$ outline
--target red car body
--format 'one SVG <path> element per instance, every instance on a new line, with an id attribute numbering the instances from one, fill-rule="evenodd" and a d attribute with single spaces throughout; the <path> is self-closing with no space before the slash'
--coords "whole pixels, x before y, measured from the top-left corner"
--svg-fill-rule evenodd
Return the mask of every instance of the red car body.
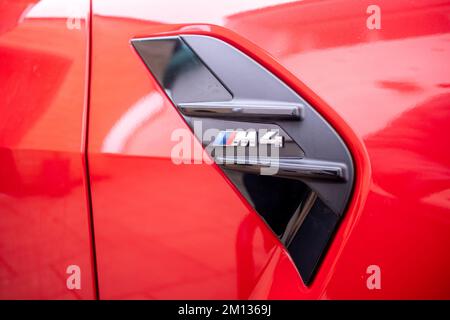
<path id="1" fill-rule="evenodd" d="M 278 0 L 256 1 L 96 1 L 82 0 L 74 2 L 25 0 L 2 0 L 0 10 L 0 299 L 415 299 L 450 299 L 450 127 L 450 3 L 444 0 L 412 1 L 315 0 L 292 2 Z M 172 131 L 188 126 L 138 56 L 129 41 L 138 38 L 183 34 L 209 35 L 229 43 L 259 62 L 312 104 L 344 139 L 354 159 L 355 181 L 351 200 L 311 285 L 305 285 L 284 246 L 229 180 L 215 164 L 176 165 L 171 161 Z M 66 285 L 68 265 L 81 267 L 81 288 L 70 291 Z M 366 25 L 369 5 L 376 4 L 381 10 L 381 29 L 370 30 Z M 377 265 L 381 271 L 381 290 L 367 288 L 368 266 Z"/>

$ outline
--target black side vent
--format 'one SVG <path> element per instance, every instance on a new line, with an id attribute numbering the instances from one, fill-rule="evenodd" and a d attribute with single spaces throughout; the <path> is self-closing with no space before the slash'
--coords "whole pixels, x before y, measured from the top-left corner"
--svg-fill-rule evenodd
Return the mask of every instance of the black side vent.
<path id="1" fill-rule="evenodd" d="M 237 49 L 222 41 L 208 36 L 192 35 L 183 35 L 173 37 L 138 39 L 132 40 L 132 44 L 142 59 L 192 129 L 196 121 L 201 122 L 203 130 L 215 130 L 213 135 L 206 136 L 194 131 L 197 137 L 230 179 L 286 246 L 298 268 L 303 280 L 307 285 L 311 282 L 339 221 L 344 213 L 352 191 L 354 172 L 351 156 L 345 144 L 336 132 L 312 106 L 283 82 L 258 63 Z"/>

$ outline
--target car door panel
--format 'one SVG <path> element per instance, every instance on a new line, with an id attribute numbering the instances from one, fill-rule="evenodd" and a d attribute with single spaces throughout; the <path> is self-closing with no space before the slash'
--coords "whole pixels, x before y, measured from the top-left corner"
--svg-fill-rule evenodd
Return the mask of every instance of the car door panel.
<path id="1" fill-rule="evenodd" d="M 89 1 L 77 1 L 75 9 L 68 3 L 41 1 L 0 1 L 0 221 L 0 299 L 95 299 L 95 277 L 91 239 L 89 201 L 84 147 L 87 109 L 89 29 L 86 21 L 89 16 Z M 72 270 L 77 270 L 76 288 L 69 287 Z"/>

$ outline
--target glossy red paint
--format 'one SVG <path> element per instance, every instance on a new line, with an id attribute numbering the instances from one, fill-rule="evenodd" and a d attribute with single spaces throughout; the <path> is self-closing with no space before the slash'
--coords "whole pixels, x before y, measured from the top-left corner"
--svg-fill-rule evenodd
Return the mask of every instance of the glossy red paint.
<path id="1" fill-rule="evenodd" d="M 85 168 L 84 140 L 86 107 L 88 32 L 86 22 L 89 12 L 89 1 L 77 1 L 77 8 L 70 8 L 69 3 L 45 1 L 2 1 L 0 8 L 0 299 L 91 299 L 95 297 L 92 262 Z M 69 290 L 66 285 L 68 265 L 78 265 L 81 269 L 81 290 Z M 71 30 L 67 24 L 73 22 L 77 28 Z"/>
<path id="2" fill-rule="evenodd" d="M 447 14 L 450 4 L 443 0 L 423 2 L 376 0 L 381 10 L 381 30 L 368 30 L 366 9 L 374 1 L 348 0 L 307 1 L 259 0 L 240 1 L 166 0 L 93 1 L 92 38 L 88 31 L 89 0 L 80 0 L 75 8 L 62 1 L 0 1 L 0 298 L 96 298 L 93 247 L 91 240 L 86 155 L 87 147 L 98 267 L 99 298 L 157 298 L 344 299 L 434 298 L 450 299 L 450 153 L 448 149 L 450 110 L 450 25 Z M 270 69 L 310 102 L 339 132 L 353 153 L 356 171 L 355 191 L 344 218 L 312 284 L 306 288 L 284 247 L 217 167 L 206 163 L 175 165 L 171 160 L 171 149 L 178 142 L 171 136 L 176 129 L 190 131 L 128 42 L 134 38 L 188 33 L 212 35 L 237 47 Z M 82 290 L 66 289 L 66 267 L 72 264 L 82 267 Z M 382 290 L 367 289 L 367 266 L 381 266 Z M 201 160 L 202 148 L 191 134 L 193 153 L 184 156 L 186 160 Z M 90 39 L 92 43 L 89 125 L 87 129 L 88 76 Z"/>
<path id="3" fill-rule="evenodd" d="M 125 7 L 121 1 L 93 2 L 93 72 L 89 152 L 101 298 L 307 298 L 337 299 L 344 298 L 450 298 L 449 254 L 450 232 L 449 200 L 450 156 L 447 146 L 449 112 L 449 49 L 448 1 L 430 1 L 417 4 L 409 1 L 376 1 L 382 11 L 382 30 L 369 30 L 366 25 L 368 1 L 307 1 L 297 2 L 269 1 L 221 2 L 171 1 L 151 2 L 132 0 Z M 357 177 L 353 199 L 312 285 L 305 288 L 285 250 L 215 166 L 203 165 L 174 166 L 170 161 L 171 133 L 176 128 L 187 128 L 128 43 L 131 38 L 182 33 L 206 34 L 220 38 L 236 46 L 265 65 L 310 101 L 340 132 L 354 155 Z M 374 264 L 380 266 L 382 273 L 382 290 L 370 290 L 366 287 L 367 267 Z"/>

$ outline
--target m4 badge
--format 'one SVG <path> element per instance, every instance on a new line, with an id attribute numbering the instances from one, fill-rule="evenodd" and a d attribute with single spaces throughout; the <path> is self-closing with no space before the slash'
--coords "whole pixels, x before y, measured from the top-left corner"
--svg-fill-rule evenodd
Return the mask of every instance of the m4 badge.
<path id="1" fill-rule="evenodd" d="M 278 130 L 258 130 L 260 131 L 252 130 L 227 130 L 223 131 L 220 131 L 213 142 L 213 146 L 226 146 L 239 147 L 237 146 L 245 147 L 249 146 L 251 147 L 255 147 L 258 145 L 271 145 L 275 147 L 283 147 L 284 141 L 282 136 L 280 136 Z"/>

